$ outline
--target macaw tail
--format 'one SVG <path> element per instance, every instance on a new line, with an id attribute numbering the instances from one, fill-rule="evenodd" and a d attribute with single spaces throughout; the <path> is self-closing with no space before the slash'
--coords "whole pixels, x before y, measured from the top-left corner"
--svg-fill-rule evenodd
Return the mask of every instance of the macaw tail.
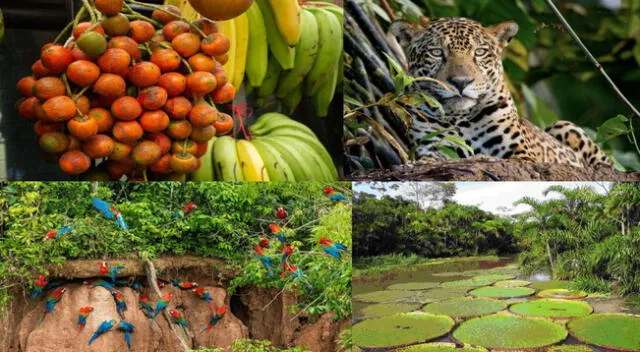
<path id="1" fill-rule="evenodd" d="M 214 326 L 210 324 L 205 328 L 204 328 L 200 331 L 201 335 L 203 333 L 208 333 L 213 327 Z"/>
<path id="2" fill-rule="evenodd" d="M 85 326 L 85 324 L 79 324 L 78 330 L 78 334 L 80 334 L 84 328 Z"/>
<path id="3" fill-rule="evenodd" d="M 212 313 L 215 314 L 215 306 L 213 302 L 211 301 L 209 301 L 209 306 Z"/>
<path id="4" fill-rule="evenodd" d="M 125 320 L 123 313 L 124 309 L 120 308 L 118 308 L 117 311 L 118 314 L 121 319 L 121 320 Z"/>
<path id="5" fill-rule="evenodd" d="M 124 333 L 124 337 L 129 349 L 131 349 L 131 336 L 130 332 L 125 331 Z"/>
<path id="6" fill-rule="evenodd" d="M 36 288 L 31 294 L 31 299 L 34 299 L 38 297 L 43 294 L 43 290 L 39 288 Z"/>
<path id="7" fill-rule="evenodd" d="M 119 227 L 124 230 L 127 231 L 129 230 L 129 228 L 127 224 L 121 214 L 118 214 L 117 217 L 116 221 Z"/>
<path id="8" fill-rule="evenodd" d="M 93 343 L 100 335 L 100 333 L 96 332 L 90 339 L 88 342 L 89 345 Z"/>
<path id="9" fill-rule="evenodd" d="M 347 247 L 340 243 L 336 242 L 335 243 L 334 242 L 335 246 L 338 250 L 346 251 L 347 249 Z"/>

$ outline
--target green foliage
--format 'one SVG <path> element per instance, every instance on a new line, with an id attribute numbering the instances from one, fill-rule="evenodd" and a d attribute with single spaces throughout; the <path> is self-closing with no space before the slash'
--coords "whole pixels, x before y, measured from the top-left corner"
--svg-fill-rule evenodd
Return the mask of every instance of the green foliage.
<path id="1" fill-rule="evenodd" d="M 337 343 L 337 348 L 336 352 L 352 352 L 352 337 L 351 328 L 347 328 L 340 333 L 336 341 Z"/>
<path id="2" fill-rule="evenodd" d="M 289 212 L 289 233 L 297 249 L 291 263 L 305 271 L 314 290 L 301 289 L 302 303 L 310 302 L 323 294 L 325 298 L 305 309 L 308 314 L 320 314 L 331 311 L 341 318 L 350 314 L 351 264 L 349 256 L 340 262 L 320 252 L 317 240 L 322 236 L 350 245 L 350 227 L 351 207 L 346 204 L 331 204 L 322 191 L 323 183 L 268 183 L 264 184 L 200 183 L 142 183 L 138 184 L 62 182 L 51 183 L 33 182 L 16 182 L 8 184 L 0 184 L 0 205 L 3 209 L 3 230 L 0 234 L 0 291 L 0 306 L 9 299 L 6 289 L 19 285 L 29 286 L 37 273 L 46 273 L 43 265 L 74 259 L 97 258 L 151 258 L 163 255 L 189 255 L 220 258 L 242 269 L 236 285 L 248 285 L 282 287 L 281 279 L 269 279 L 251 251 L 263 233 L 268 233 L 267 225 L 275 219 L 273 213 L 276 206 L 284 206 Z M 119 229 L 112 220 L 106 219 L 91 207 L 91 196 L 98 197 L 116 205 L 131 228 L 128 232 Z M 43 240 L 44 233 L 66 225 L 73 226 L 74 232 L 53 240 Z M 188 218 L 176 219 L 172 216 L 188 202 L 195 202 L 199 206 Z M 350 184 L 335 182 L 332 186 L 350 197 Z M 279 255 L 274 248 L 274 263 L 279 263 Z M 286 286 L 290 290 L 295 284 L 289 281 Z"/>
<path id="3" fill-rule="evenodd" d="M 271 345 L 271 341 L 261 340 L 244 339 L 240 339 L 235 341 L 229 348 L 229 352 L 306 352 L 310 351 L 302 347 L 296 347 L 289 349 L 281 349 Z M 191 350 L 194 352 L 222 352 L 226 349 L 218 348 L 214 349 L 206 348 L 201 348 L 197 350 Z"/>

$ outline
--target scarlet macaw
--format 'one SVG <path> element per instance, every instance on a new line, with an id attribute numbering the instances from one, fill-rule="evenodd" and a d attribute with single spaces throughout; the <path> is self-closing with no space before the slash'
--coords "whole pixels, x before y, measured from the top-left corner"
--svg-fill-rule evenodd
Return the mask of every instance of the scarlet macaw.
<path id="1" fill-rule="evenodd" d="M 105 263 L 107 262 L 102 262 L 99 268 L 100 273 L 101 273 L 106 276 L 108 276 L 111 280 L 111 282 L 115 284 L 117 275 L 117 273 L 123 270 L 124 270 L 124 266 L 111 267 L 111 268 Z"/>
<path id="2" fill-rule="evenodd" d="M 92 286 L 93 287 L 103 287 L 110 291 L 110 292 L 114 290 L 114 285 L 109 282 L 103 279 L 94 279 L 92 280 L 87 280 L 83 281 L 83 284 Z"/>
<path id="3" fill-rule="evenodd" d="M 79 309 L 78 318 L 78 333 L 80 333 L 84 328 L 85 327 L 87 318 L 94 309 L 92 306 L 84 306 L 86 307 L 82 307 Z"/>
<path id="4" fill-rule="evenodd" d="M 181 289 L 182 290 L 187 290 L 192 289 L 199 286 L 198 285 L 196 282 L 179 282 L 175 280 L 171 280 L 172 285 Z"/>
<path id="5" fill-rule="evenodd" d="M 123 321 L 124 319 L 124 311 L 127 310 L 126 302 L 124 297 L 122 293 L 116 290 L 114 290 L 111 292 L 115 301 L 116 305 L 116 309 L 118 314 Z"/>
<path id="6" fill-rule="evenodd" d="M 323 191 L 329 198 L 329 200 L 338 202 L 341 201 L 345 201 L 346 197 L 342 194 L 335 191 L 332 187 L 328 186 L 323 189 Z"/>
<path id="7" fill-rule="evenodd" d="M 160 298 L 161 299 L 157 302 L 152 320 L 153 322 L 157 318 L 158 314 L 163 310 L 167 308 L 172 298 L 172 293 L 168 293 Z"/>
<path id="8" fill-rule="evenodd" d="M 282 255 L 280 264 L 282 269 L 281 274 L 281 278 L 284 279 L 285 277 L 286 271 L 286 267 L 288 259 L 291 255 L 292 255 L 294 247 L 290 245 L 286 245 L 282 247 Z"/>
<path id="9" fill-rule="evenodd" d="M 174 214 L 174 218 L 185 218 L 189 216 L 191 212 L 198 208 L 197 204 L 191 202 L 186 205 L 178 212 Z"/>
<path id="10" fill-rule="evenodd" d="M 265 247 L 258 245 L 253 248 L 254 249 L 256 256 L 268 271 L 269 276 L 273 277 L 273 272 L 271 268 L 272 263 L 270 257 L 264 254 L 264 249 Z"/>
<path id="11" fill-rule="evenodd" d="M 124 219 L 120 211 L 114 206 L 100 199 L 93 197 L 92 202 L 93 206 L 99 211 L 108 219 L 114 220 L 119 227 L 124 230 L 130 230 Z"/>
<path id="12" fill-rule="evenodd" d="M 211 294 L 203 288 L 195 288 L 191 290 L 201 299 L 206 301 L 206 302 L 211 304 L 212 300 Z"/>
<path id="13" fill-rule="evenodd" d="M 148 297 L 145 293 L 141 293 L 139 299 L 140 308 L 143 310 L 148 318 L 152 318 L 152 316 L 154 309 L 151 304 Z"/>
<path id="14" fill-rule="evenodd" d="M 188 325 L 185 319 L 181 316 L 180 312 L 177 311 L 173 309 L 172 308 L 169 312 L 172 321 L 176 324 L 182 327 L 186 334 L 186 330 L 188 327 Z"/>
<path id="15" fill-rule="evenodd" d="M 43 317 L 40 321 L 41 324 L 47 314 L 53 312 L 55 308 L 55 305 L 60 301 L 62 296 L 66 291 L 67 290 L 63 287 L 59 287 L 53 292 L 49 294 L 45 302 L 45 313 Z"/>
<path id="16" fill-rule="evenodd" d="M 48 282 L 45 276 L 46 275 L 40 274 L 38 278 L 34 283 L 35 284 L 35 288 L 33 292 L 31 294 L 31 298 L 34 299 L 38 297 L 43 294 L 48 284 Z"/>
<path id="17" fill-rule="evenodd" d="M 72 227 L 68 226 L 64 226 L 59 230 L 51 230 L 45 234 L 44 239 L 44 240 L 58 238 L 63 235 L 63 234 L 68 233 L 73 231 Z"/>
<path id="18" fill-rule="evenodd" d="M 285 235 L 285 232 L 279 225 L 275 224 L 270 224 L 269 226 L 270 230 L 275 237 L 280 241 L 282 245 L 284 245 L 288 243 Z"/>
<path id="19" fill-rule="evenodd" d="M 347 250 L 346 246 L 342 244 L 322 237 L 319 242 L 319 243 L 324 251 L 328 254 L 335 258 L 340 259 L 341 259 L 341 252 L 343 252 Z"/>
<path id="20" fill-rule="evenodd" d="M 101 335 L 109 331 L 116 324 L 116 320 L 112 319 L 110 320 L 106 320 L 101 323 L 96 331 L 91 338 L 88 343 L 89 345 L 93 342 Z"/>
<path id="21" fill-rule="evenodd" d="M 131 335 L 134 331 L 135 327 L 134 325 L 130 323 L 125 321 L 121 321 L 118 325 L 118 330 L 123 332 L 125 341 L 127 344 L 129 349 L 131 349 Z"/>
<path id="22" fill-rule="evenodd" d="M 307 288 L 311 290 L 313 288 L 309 282 L 308 279 L 301 269 L 295 266 L 291 265 L 287 265 L 287 270 L 293 273 L 292 276 L 293 279 L 299 279 L 304 283 Z"/>
<path id="23" fill-rule="evenodd" d="M 227 311 L 227 306 L 225 305 L 221 307 L 216 309 L 206 328 L 202 329 L 201 333 L 209 332 L 224 316 Z"/>
<path id="24" fill-rule="evenodd" d="M 274 213 L 275 216 L 280 219 L 284 219 L 288 217 L 288 213 L 284 207 L 281 206 L 277 208 L 277 209 Z"/>

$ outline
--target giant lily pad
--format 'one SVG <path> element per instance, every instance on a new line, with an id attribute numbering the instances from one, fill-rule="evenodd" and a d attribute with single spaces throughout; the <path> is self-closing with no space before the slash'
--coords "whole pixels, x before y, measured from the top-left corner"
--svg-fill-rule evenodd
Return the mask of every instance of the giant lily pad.
<path id="1" fill-rule="evenodd" d="M 437 342 L 436 343 L 432 343 L 415 345 L 395 350 L 395 352 L 483 352 L 488 351 L 484 348 L 465 345 L 462 347 L 457 347 L 455 343 Z"/>
<path id="2" fill-rule="evenodd" d="M 391 302 L 409 298 L 415 295 L 415 292 L 408 291 L 392 290 L 385 290 L 381 291 L 377 291 L 356 295 L 352 298 L 357 301 L 372 303 L 376 303 Z"/>
<path id="3" fill-rule="evenodd" d="M 479 297 L 498 298 L 502 299 L 511 298 L 516 298 L 529 296 L 534 294 L 536 290 L 526 287 L 500 287 L 490 286 L 488 287 L 483 287 L 471 290 L 468 293 L 473 296 Z"/>
<path id="4" fill-rule="evenodd" d="M 567 336 L 567 332 L 563 327 L 548 320 L 505 315 L 492 315 L 479 318 L 475 318 L 464 322 L 451 334 L 455 340 L 465 343 L 490 349 L 509 350 L 515 350 L 540 349 L 557 343 L 564 340 Z"/>
<path id="5" fill-rule="evenodd" d="M 521 287 L 528 286 L 531 282 L 524 280 L 501 280 L 503 281 L 498 281 L 493 284 L 494 286 L 501 287 Z"/>
<path id="6" fill-rule="evenodd" d="M 538 290 L 557 289 L 568 289 L 570 285 L 570 281 L 562 280 L 551 280 L 549 281 L 534 282 L 529 286 Z"/>
<path id="7" fill-rule="evenodd" d="M 441 277 L 450 277 L 463 276 L 463 273 L 461 272 L 442 272 L 438 273 L 431 273 L 432 276 Z"/>
<path id="8" fill-rule="evenodd" d="M 608 350 L 631 351 L 640 351 L 640 316 L 618 313 L 604 313 L 602 314 L 595 314 L 583 317 L 577 318 L 569 322 L 567 326 L 572 336 L 583 342 L 601 347 Z"/>
<path id="9" fill-rule="evenodd" d="M 423 297 L 434 300 L 442 300 L 451 298 L 456 297 L 463 297 L 466 293 L 469 288 L 467 287 L 448 287 L 444 288 L 443 287 L 439 288 L 435 288 L 424 292 Z"/>
<path id="10" fill-rule="evenodd" d="M 505 309 L 507 304 L 499 300 L 482 298 L 460 297 L 458 298 L 454 298 L 444 301 L 427 304 L 423 309 L 425 312 L 433 314 L 442 314 L 447 315 L 455 319 L 459 319 L 480 316 L 495 313 Z"/>
<path id="11" fill-rule="evenodd" d="M 376 304 L 370 305 L 366 307 L 360 311 L 367 319 L 373 318 L 377 318 L 394 314 L 410 312 L 418 309 L 420 304 L 394 303 L 382 303 L 380 304 Z"/>
<path id="12" fill-rule="evenodd" d="M 472 277 L 472 280 L 483 281 L 492 281 L 494 282 L 500 280 L 508 280 L 513 279 L 517 276 L 516 275 L 506 274 L 490 274 L 486 275 L 480 275 Z"/>
<path id="13" fill-rule="evenodd" d="M 491 285 L 496 280 L 476 280 L 468 279 L 466 280 L 461 280 L 445 282 L 440 285 L 442 287 L 477 287 Z"/>
<path id="14" fill-rule="evenodd" d="M 546 350 L 546 352 L 593 352 L 594 350 L 593 348 L 587 345 L 559 345 L 557 346 L 553 346 Z"/>
<path id="15" fill-rule="evenodd" d="M 409 283 L 402 283 L 389 285 L 386 289 L 389 290 L 425 290 L 437 287 L 439 286 L 439 282 L 411 282 Z"/>
<path id="16" fill-rule="evenodd" d="M 426 342 L 443 336 L 450 332 L 455 323 L 450 317 L 442 315 L 434 315 L 421 312 L 415 312 L 411 313 L 402 313 L 375 319 L 366 320 L 352 326 L 352 339 L 354 344 L 364 348 L 396 348 L 418 343 Z"/>
<path id="17" fill-rule="evenodd" d="M 587 296 L 587 292 L 577 290 L 559 289 L 547 289 L 549 290 L 544 290 L 537 293 L 537 297 L 547 298 L 570 299 L 579 299 L 583 298 Z"/>
<path id="18" fill-rule="evenodd" d="M 526 316 L 543 317 L 555 319 L 568 319 L 588 315 L 592 313 L 593 309 L 588 303 L 582 301 L 570 300 L 548 299 L 538 299 L 514 304 L 509 307 L 510 311 L 516 314 Z"/>

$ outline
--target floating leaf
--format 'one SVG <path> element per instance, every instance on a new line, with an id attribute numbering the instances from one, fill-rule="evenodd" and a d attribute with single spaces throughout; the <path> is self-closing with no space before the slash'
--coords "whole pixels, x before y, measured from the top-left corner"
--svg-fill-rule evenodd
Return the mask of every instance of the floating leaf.
<path id="1" fill-rule="evenodd" d="M 494 286 L 501 287 L 522 287 L 527 286 L 531 284 L 531 282 L 524 280 L 501 280 L 503 281 L 498 281 L 494 283 Z"/>
<path id="2" fill-rule="evenodd" d="M 572 336 L 583 342 L 591 344 L 607 349 L 613 349 L 623 351 L 636 351 L 640 350 L 640 316 L 627 314 L 615 313 L 605 313 L 601 314 L 595 314 L 575 319 L 569 322 L 567 326 Z"/>
<path id="3" fill-rule="evenodd" d="M 485 286 L 493 284 L 495 280 L 483 280 L 467 279 L 465 280 L 461 280 L 445 282 L 441 284 L 441 287 L 476 287 Z"/>
<path id="4" fill-rule="evenodd" d="M 405 313 L 413 311 L 419 309 L 419 304 L 395 303 L 384 303 L 380 304 L 376 304 L 370 305 L 364 308 L 360 311 L 366 319 L 377 318 L 390 315 L 401 313 Z"/>
<path id="5" fill-rule="evenodd" d="M 389 285 L 386 289 L 389 290 L 425 290 L 434 288 L 439 286 L 439 283 L 435 282 L 412 282 L 408 283 L 402 283 Z"/>
<path id="6" fill-rule="evenodd" d="M 513 279 L 517 276 L 516 275 L 506 274 L 490 274 L 486 275 L 480 275 L 472 277 L 472 280 L 490 280 L 494 281 L 501 280 L 506 280 Z"/>
<path id="7" fill-rule="evenodd" d="M 537 297 L 550 298 L 573 299 L 579 299 L 583 298 L 587 296 L 587 292 L 577 290 L 561 289 L 549 289 L 538 292 Z"/>
<path id="8" fill-rule="evenodd" d="M 417 343 L 426 342 L 443 336 L 450 332 L 455 323 L 450 317 L 442 315 L 435 315 L 419 312 L 412 313 L 403 313 L 370 320 L 366 320 L 357 324 L 352 327 L 352 339 L 354 344 L 364 348 L 395 348 Z"/>
<path id="9" fill-rule="evenodd" d="M 557 319 L 569 319 L 591 314 L 594 309 L 587 303 L 582 301 L 578 301 L 554 299 L 538 299 L 514 304 L 509 307 L 509 311 L 510 311 L 519 315 L 537 317 L 541 317 Z"/>
<path id="10" fill-rule="evenodd" d="M 531 287 L 538 290 L 557 289 L 561 288 L 565 289 L 569 288 L 570 284 L 570 282 L 565 280 L 552 280 L 548 281 L 533 282 L 530 286 Z"/>
<path id="11" fill-rule="evenodd" d="M 430 303 L 422 308 L 425 312 L 433 314 L 443 314 L 456 319 L 475 317 L 495 313 L 501 311 L 507 308 L 507 304 L 502 301 L 498 300 L 483 298 L 460 297 L 458 298 L 453 298 L 445 301 Z"/>
<path id="12" fill-rule="evenodd" d="M 460 347 L 453 343 L 439 342 L 435 342 L 437 343 L 432 343 L 415 345 L 395 350 L 395 352 L 483 352 L 488 351 L 484 348 L 467 345 Z"/>
<path id="13" fill-rule="evenodd" d="M 484 287 L 476 289 L 469 291 L 469 294 L 478 297 L 501 298 L 514 298 L 530 296 L 534 294 L 535 290 L 530 288 L 524 287 L 499 287 L 492 286 L 488 287 Z"/>

